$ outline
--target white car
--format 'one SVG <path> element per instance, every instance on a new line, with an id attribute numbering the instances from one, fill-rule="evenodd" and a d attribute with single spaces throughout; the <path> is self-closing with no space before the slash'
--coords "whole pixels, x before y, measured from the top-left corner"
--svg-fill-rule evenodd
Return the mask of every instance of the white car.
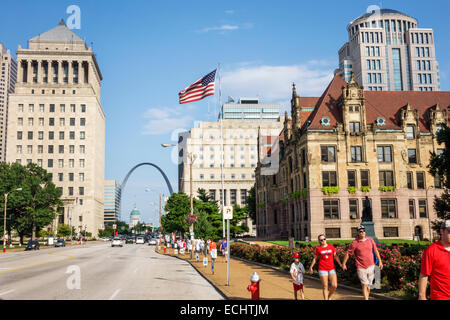
<path id="1" fill-rule="evenodd" d="M 137 237 L 136 240 L 136 244 L 144 244 L 144 238 L 142 237 Z"/>
<path id="2" fill-rule="evenodd" d="M 149 238 L 148 244 L 151 245 L 156 245 L 157 243 L 156 239 L 152 238 L 150 240 Z"/>
<path id="3" fill-rule="evenodd" d="M 118 246 L 122 247 L 123 245 L 123 243 L 121 239 L 119 238 L 115 238 L 112 240 L 111 247 Z"/>

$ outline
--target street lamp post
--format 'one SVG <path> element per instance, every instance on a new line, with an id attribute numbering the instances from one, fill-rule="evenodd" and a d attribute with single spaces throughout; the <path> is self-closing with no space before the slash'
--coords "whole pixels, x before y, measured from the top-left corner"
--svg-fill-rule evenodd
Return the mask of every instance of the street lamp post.
<path id="1" fill-rule="evenodd" d="M 4 222 L 3 239 L 3 252 L 6 252 L 6 222 L 7 206 L 7 202 L 8 196 L 11 192 L 16 191 L 21 191 L 22 189 L 23 188 L 18 188 L 14 190 L 6 193 L 5 195 L 4 193 Z"/>

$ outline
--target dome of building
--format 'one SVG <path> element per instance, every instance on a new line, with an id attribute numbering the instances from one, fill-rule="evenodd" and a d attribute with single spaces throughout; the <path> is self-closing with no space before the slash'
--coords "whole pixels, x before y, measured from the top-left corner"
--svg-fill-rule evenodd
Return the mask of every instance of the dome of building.
<path id="1" fill-rule="evenodd" d="M 138 208 L 135 208 L 131 211 L 130 216 L 137 215 L 141 215 L 139 210 L 136 209 Z"/>

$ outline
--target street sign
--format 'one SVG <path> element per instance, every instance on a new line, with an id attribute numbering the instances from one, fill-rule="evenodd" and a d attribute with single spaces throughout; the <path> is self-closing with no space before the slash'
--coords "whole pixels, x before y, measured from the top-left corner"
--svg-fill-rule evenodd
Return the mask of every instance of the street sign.
<path id="1" fill-rule="evenodd" d="M 224 214 L 223 212 L 224 218 L 225 220 L 229 220 L 233 219 L 233 207 L 231 206 L 224 206 Z"/>
<path id="2" fill-rule="evenodd" d="M 178 249 L 174 249 L 174 254 L 177 255 L 178 255 Z"/>
<path id="3" fill-rule="evenodd" d="M 194 232 L 190 232 L 190 236 L 194 236 Z"/>
<path id="4" fill-rule="evenodd" d="M 116 224 L 113 224 L 113 228 L 114 230 L 118 227 L 117 226 Z"/>
<path id="5" fill-rule="evenodd" d="M 203 258 L 203 263 L 204 267 L 207 267 L 208 263 L 208 258 L 206 257 Z"/>

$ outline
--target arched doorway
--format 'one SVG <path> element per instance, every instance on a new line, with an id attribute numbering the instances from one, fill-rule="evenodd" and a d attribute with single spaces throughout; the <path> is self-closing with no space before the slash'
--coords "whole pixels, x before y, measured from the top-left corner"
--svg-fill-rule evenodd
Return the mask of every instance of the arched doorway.
<path id="1" fill-rule="evenodd" d="M 418 237 L 421 242 L 423 238 L 423 234 L 422 227 L 420 226 L 416 226 L 414 229 L 414 238 Z"/>

